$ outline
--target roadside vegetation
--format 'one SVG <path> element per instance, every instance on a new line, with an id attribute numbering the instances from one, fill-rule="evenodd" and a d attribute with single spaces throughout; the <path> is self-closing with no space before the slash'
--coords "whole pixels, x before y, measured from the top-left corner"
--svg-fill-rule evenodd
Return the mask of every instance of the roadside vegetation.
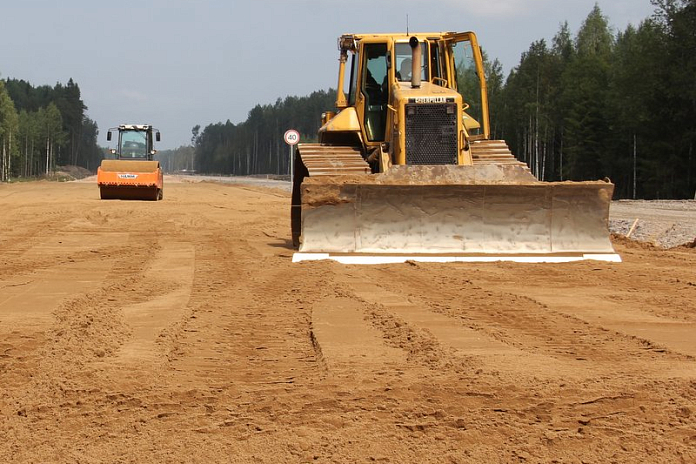
<path id="1" fill-rule="evenodd" d="M 95 171 L 103 156 L 103 151 L 97 144 L 98 129 L 96 123 L 86 116 L 87 107 L 82 100 L 78 84 L 71 79 L 66 84 L 56 83 L 53 87 L 46 85 L 35 87 L 27 81 L 9 78 L 0 81 L 0 181 L 6 181 L 55 176 L 57 166 L 72 165 Z"/>

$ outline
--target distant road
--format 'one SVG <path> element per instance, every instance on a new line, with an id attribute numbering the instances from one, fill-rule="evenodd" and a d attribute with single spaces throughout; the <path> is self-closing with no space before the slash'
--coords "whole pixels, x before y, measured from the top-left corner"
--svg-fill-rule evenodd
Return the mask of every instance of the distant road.
<path id="1" fill-rule="evenodd" d="M 246 176 L 221 176 L 199 175 L 185 175 L 173 174 L 171 175 L 165 174 L 165 184 L 167 181 L 176 182 L 194 182 L 207 181 L 236 184 L 246 184 L 270 188 L 280 189 L 289 192 L 291 191 L 291 183 L 287 181 L 273 179 L 260 177 Z"/>

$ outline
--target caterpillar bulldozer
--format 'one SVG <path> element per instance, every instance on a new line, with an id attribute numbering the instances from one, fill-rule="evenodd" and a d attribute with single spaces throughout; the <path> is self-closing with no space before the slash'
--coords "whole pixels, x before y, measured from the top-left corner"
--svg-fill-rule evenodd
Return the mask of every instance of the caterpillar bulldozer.
<path id="1" fill-rule="evenodd" d="M 317 143 L 299 143 L 295 154 L 291 211 L 292 241 L 297 250 L 292 261 L 332 259 L 345 263 L 382 263 L 412 261 L 486 261 L 561 262 L 588 259 L 620 261 L 611 244 L 608 229 L 608 214 L 614 186 L 609 180 L 582 182 L 543 182 L 536 179 L 527 166 L 513 156 L 504 140 L 491 140 L 486 86 L 481 48 L 473 31 L 407 34 L 344 34 L 338 39 L 339 63 L 336 110 L 324 113 Z"/>
<path id="2" fill-rule="evenodd" d="M 109 129 L 107 133 L 107 142 L 112 140 L 112 131 L 118 131 L 118 144 L 116 149 L 111 149 L 111 153 L 116 156 L 116 159 L 106 159 L 102 161 L 97 174 L 97 179 L 101 199 L 161 200 L 163 196 L 163 173 L 158 161 L 152 160 L 156 152 L 154 148 L 154 140 L 161 141 L 160 131 L 149 125 L 122 124 L 117 127 Z"/>

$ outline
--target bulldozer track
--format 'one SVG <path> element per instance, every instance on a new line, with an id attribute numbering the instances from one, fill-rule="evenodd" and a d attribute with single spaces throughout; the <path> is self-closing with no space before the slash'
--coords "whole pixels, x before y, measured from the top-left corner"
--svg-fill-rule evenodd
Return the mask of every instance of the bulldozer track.
<path id="1" fill-rule="evenodd" d="M 473 163 L 476 164 L 510 164 L 527 166 L 526 164 L 518 160 L 514 157 L 507 144 L 504 140 L 481 140 L 477 141 L 472 141 L 470 145 Z"/>
<path id="2" fill-rule="evenodd" d="M 298 155 L 307 169 L 310 177 L 355 174 L 369 174 L 371 171 L 369 166 L 363 157 L 362 149 L 358 147 L 338 146 L 333 146 L 317 144 L 300 144 L 298 147 Z"/>
<path id="3" fill-rule="evenodd" d="M 370 174 L 370 168 L 365 160 L 362 151 L 359 147 L 335 146 L 316 144 L 300 144 L 298 148 L 302 161 L 307 168 L 310 176 L 325 176 L 345 174 Z M 526 164 L 516 159 L 511 152 L 505 141 L 501 140 L 482 140 L 471 142 L 472 157 L 474 164 L 510 164 L 526 166 Z"/>

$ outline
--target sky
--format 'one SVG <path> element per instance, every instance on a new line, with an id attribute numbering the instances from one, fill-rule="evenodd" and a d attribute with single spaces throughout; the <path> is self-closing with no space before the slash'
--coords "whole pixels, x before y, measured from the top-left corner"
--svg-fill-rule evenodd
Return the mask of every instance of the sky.
<path id="1" fill-rule="evenodd" d="M 534 40 L 551 40 L 565 20 L 574 36 L 596 2 L 614 30 L 623 32 L 629 23 L 636 26 L 655 11 L 649 0 L 427 0 L 244 0 L 142 0 L 138 2 L 106 2 L 102 0 L 26 0 L 7 2 L 0 11 L 0 78 L 24 79 L 34 86 L 66 84 L 71 77 L 79 86 L 88 116 L 99 125 L 99 144 L 107 147 L 106 130 L 121 123 L 152 124 L 163 133 L 158 149 L 172 149 L 191 143 L 193 127 L 229 121 L 236 124 L 245 121 L 250 110 L 258 104 L 273 104 L 279 98 L 309 95 L 314 90 L 336 88 L 338 64 L 337 38 L 344 33 L 406 32 L 407 25 L 411 32 L 450 31 L 474 31 L 488 56 L 500 60 L 507 75 Z"/>

